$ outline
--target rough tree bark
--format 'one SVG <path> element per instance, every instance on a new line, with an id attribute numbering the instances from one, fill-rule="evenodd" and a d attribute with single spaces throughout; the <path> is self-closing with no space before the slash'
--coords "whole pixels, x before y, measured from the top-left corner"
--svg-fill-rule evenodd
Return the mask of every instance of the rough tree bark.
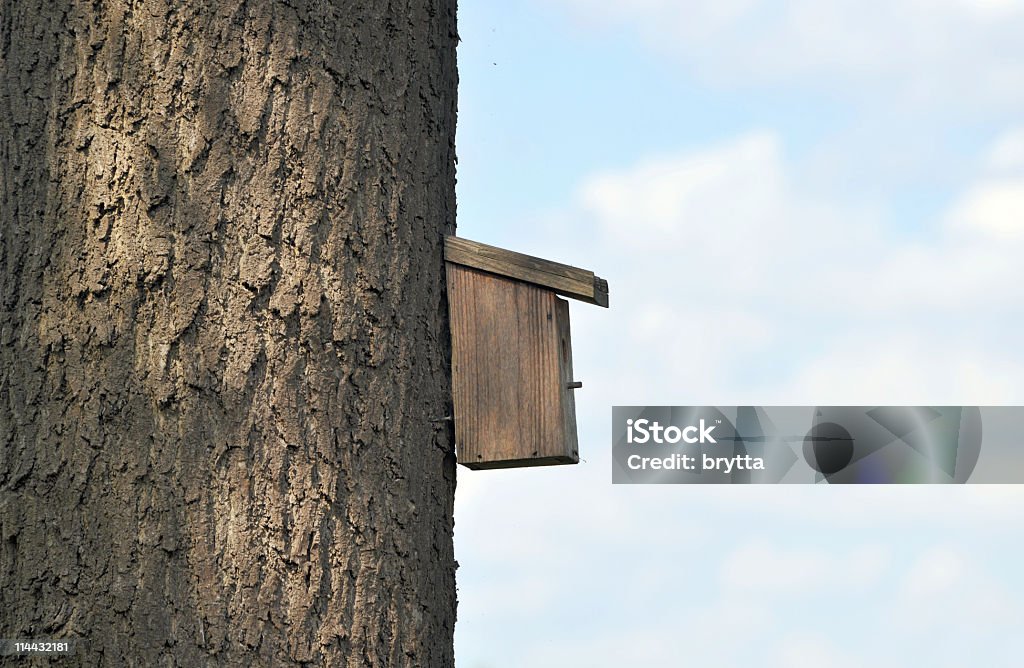
<path id="1" fill-rule="evenodd" d="M 443 279 L 443 235 L 454 230 L 455 1 L 175 0 L 0 0 L 0 637 L 81 637 L 75 665 L 228 665 L 451 666 L 455 605 L 453 532 L 454 454 L 449 422 L 437 421 L 450 411 L 449 345 Z"/>

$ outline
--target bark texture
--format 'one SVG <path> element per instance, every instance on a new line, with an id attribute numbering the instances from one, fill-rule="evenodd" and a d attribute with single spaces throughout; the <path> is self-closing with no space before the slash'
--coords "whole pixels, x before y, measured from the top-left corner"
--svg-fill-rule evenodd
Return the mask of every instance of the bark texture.
<path id="1" fill-rule="evenodd" d="M 454 230 L 455 0 L 326 1 L 0 0 L 0 635 L 9 638 L 82 638 L 71 664 L 162 666 L 244 665 L 451 666 L 455 605 L 452 508 L 455 478 L 450 412 L 449 342 L 444 286 L 443 237 Z"/>

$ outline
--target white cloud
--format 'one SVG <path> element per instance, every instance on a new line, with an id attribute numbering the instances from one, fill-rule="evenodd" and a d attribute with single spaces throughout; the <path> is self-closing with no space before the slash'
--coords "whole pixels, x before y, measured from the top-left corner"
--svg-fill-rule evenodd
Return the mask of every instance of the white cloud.
<path id="1" fill-rule="evenodd" d="M 856 0 L 749 0 L 678 2 L 671 1 L 561 0 L 561 4 L 582 24 L 634 31 L 659 51 L 676 56 L 697 75 L 718 84 L 776 84 L 800 81 L 842 96 L 865 101 L 881 93 L 919 108 L 940 103 L 971 115 L 1022 103 L 1024 92 L 1016 82 L 1024 72 L 1024 45 L 1019 38 L 1024 22 L 1024 4 L 1018 0 L 900 0 L 866 3 Z M 947 110 L 932 107 L 931 115 Z"/>
<path id="2" fill-rule="evenodd" d="M 976 186 L 964 195 L 950 215 L 950 221 L 953 226 L 979 232 L 1000 241 L 1024 241 L 1024 177 L 994 179 Z M 1003 159 L 1008 157 L 1004 151 Z"/>
<path id="3" fill-rule="evenodd" d="M 865 665 L 861 658 L 855 659 L 849 655 L 849 647 L 841 648 L 820 635 L 812 634 L 791 634 L 782 640 L 777 650 L 777 657 L 774 664 L 780 668 L 819 668 L 826 666 L 833 668 L 852 668 Z M 871 663 L 876 666 L 886 665 L 875 660 Z"/>
<path id="4" fill-rule="evenodd" d="M 726 590 L 740 590 L 748 595 L 761 594 L 772 594 L 776 596 L 797 595 L 811 593 L 822 596 L 842 595 L 874 587 L 889 567 L 890 558 L 889 551 L 882 546 L 864 545 L 845 553 L 835 553 L 815 547 L 792 547 L 753 542 L 737 549 L 724 558 L 719 574 L 722 585 Z"/>
<path id="5" fill-rule="evenodd" d="M 996 139 L 989 151 L 987 162 L 990 169 L 997 170 L 1024 170 L 1024 127 L 1015 127 L 1006 131 Z"/>
<path id="6" fill-rule="evenodd" d="M 596 175 L 581 185 L 574 207 L 562 217 L 579 225 L 565 253 L 581 255 L 610 280 L 614 317 L 581 310 L 584 330 L 608 332 L 616 350 L 630 353 L 603 359 L 592 387 L 607 388 L 611 403 L 787 403 L 1004 404 L 1024 400 L 1024 361 L 1010 332 L 1023 325 L 1012 305 L 1024 302 L 1024 282 L 1018 279 L 1024 229 L 1024 182 L 981 175 L 934 223 L 932 236 L 910 238 L 886 231 L 883 217 L 820 198 L 802 189 L 775 136 L 760 131 L 705 150 L 650 160 L 630 168 Z M 608 337 L 578 337 L 581 370 L 609 346 Z"/>
<path id="7" fill-rule="evenodd" d="M 959 551 L 946 547 L 941 547 L 930 550 L 922 555 L 910 569 L 904 584 L 906 594 L 913 597 L 930 596 L 947 594 L 961 583 L 968 572 L 968 562 Z"/>
<path id="8" fill-rule="evenodd" d="M 923 486 L 914 488 L 912 494 L 905 486 L 871 487 L 852 486 L 839 489 L 814 487 L 787 488 L 784 494 L 772 487 L 716 488 L 700 492 L 704 503 L 718 511 L 745 517 L 757 523 L 772 522 L 774 526 L 794 526 L 804 529 L 831 530 L 857 536 L 868 530 L 879 532 L 911 526 L 923 533 L 963 533 L 970 531 L 997 534 L 1024 521 L 1024 487 L 1012 485 L 970 485 L 961 487 Z"/>
<path id="9" fill-rule="evenodd" d="M 1024 5 L 1018 0 L 957 0 L 957 3 L 969 12 L 973 13 L 987 19 L 997 19 L 1020 12 L 1024 9 Z"/>
<path id="10" fill-rule="evenodd" d="M 714 148 L 693 153 L 651 160 L 630 169 L 591 177 L 579 191 L 579 203 L 584 212 L 595 217 L 610 243 L 620 249 L 663 257 L 666 252 L 674 253 L 672 259 L 683 270 L 705 271 L 720 266 L 718 273 L 727 280 L 737 272 L 743 275 L 743 267 L 721 265 L 740 252 L 761 249 L 766 241 L 800 242 L 792 236 L 792 198 L 788 198 L 779 140 L 773 133 L 755 132 Z"/>
<path id="11" fill-rule="evenodd" d="M 1007 629 L 1019 628 L 1024 621 L 1024 607 L 1020 606 L 1021 582 L 1016 575 L 1016 564 L 1012 558 L 1006 561 L 996 555 L 983 558 L 951 544 L 937 544 L 924 549 L 909 565 L 897 590 L 888 615 L 892 623 L 898 628 L 913 632 L 933 632 L 937 629 L 950 629 L 969 619 L 974 627 L 970 630 L 979 635 L 993 634 L 1001 638 Z M 1010 575 L 1012 579 L 1000 581 L 999 573 Z"/>
<path id="12" fill-rule="evenodd" d="M 854 336 L 842 336 L 831 342 L 826 353 L 807 360 L 794 370 L 791 381 L 780 392 L 784 403 L 835 405 L 1000 405 L 1014 402 L 1014 397 L 1021 397 L 1021 377 L 1024 367 L 1020 360 L 1001 351 L 988 350 L 984 341 L 957 341 L 957 332 L 923 333 L 907 323 L 903 332 L 888 333 L 883 324 L 860 327 Z"/>

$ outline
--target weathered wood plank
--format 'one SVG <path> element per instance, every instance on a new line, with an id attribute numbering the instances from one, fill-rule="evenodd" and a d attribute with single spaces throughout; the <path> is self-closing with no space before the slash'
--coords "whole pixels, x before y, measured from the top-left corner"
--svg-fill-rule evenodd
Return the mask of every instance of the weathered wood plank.
<path id="1" fill-rule="evenodd" d="M 459 237 L 447 236 L 445 248 L 445 258 L 449 262 L 481 270 L 544 287 L 561 295 L 608 308 L 608 282 L 596 276 L 591 271 L 491 246 Z"/>
<path id="2" fill-rule="evenodd" d="M 571 373 L 568 332 L 568 303 L 557 298 L 550 290 L 455 263 L 447 263 L 447 277 L 452 337 L 453 399 L 458 462 L 475 469 L 578 463 L 574 408 L 564 404 L 573 397 L 565 382 Z"/>

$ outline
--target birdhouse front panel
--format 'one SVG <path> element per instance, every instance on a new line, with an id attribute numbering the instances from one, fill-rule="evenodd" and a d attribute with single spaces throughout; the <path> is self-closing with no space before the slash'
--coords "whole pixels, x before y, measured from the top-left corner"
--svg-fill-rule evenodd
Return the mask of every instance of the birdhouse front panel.
<path id="1" fill-rule="evenodd" d="M 458 461 L 471 469 L 498 468 L 575 463 L 579 461 L 575 419 L 568 303 L 546 288 L 450 262 L 446 265 L 452 337 L 454 418 Z"/>

